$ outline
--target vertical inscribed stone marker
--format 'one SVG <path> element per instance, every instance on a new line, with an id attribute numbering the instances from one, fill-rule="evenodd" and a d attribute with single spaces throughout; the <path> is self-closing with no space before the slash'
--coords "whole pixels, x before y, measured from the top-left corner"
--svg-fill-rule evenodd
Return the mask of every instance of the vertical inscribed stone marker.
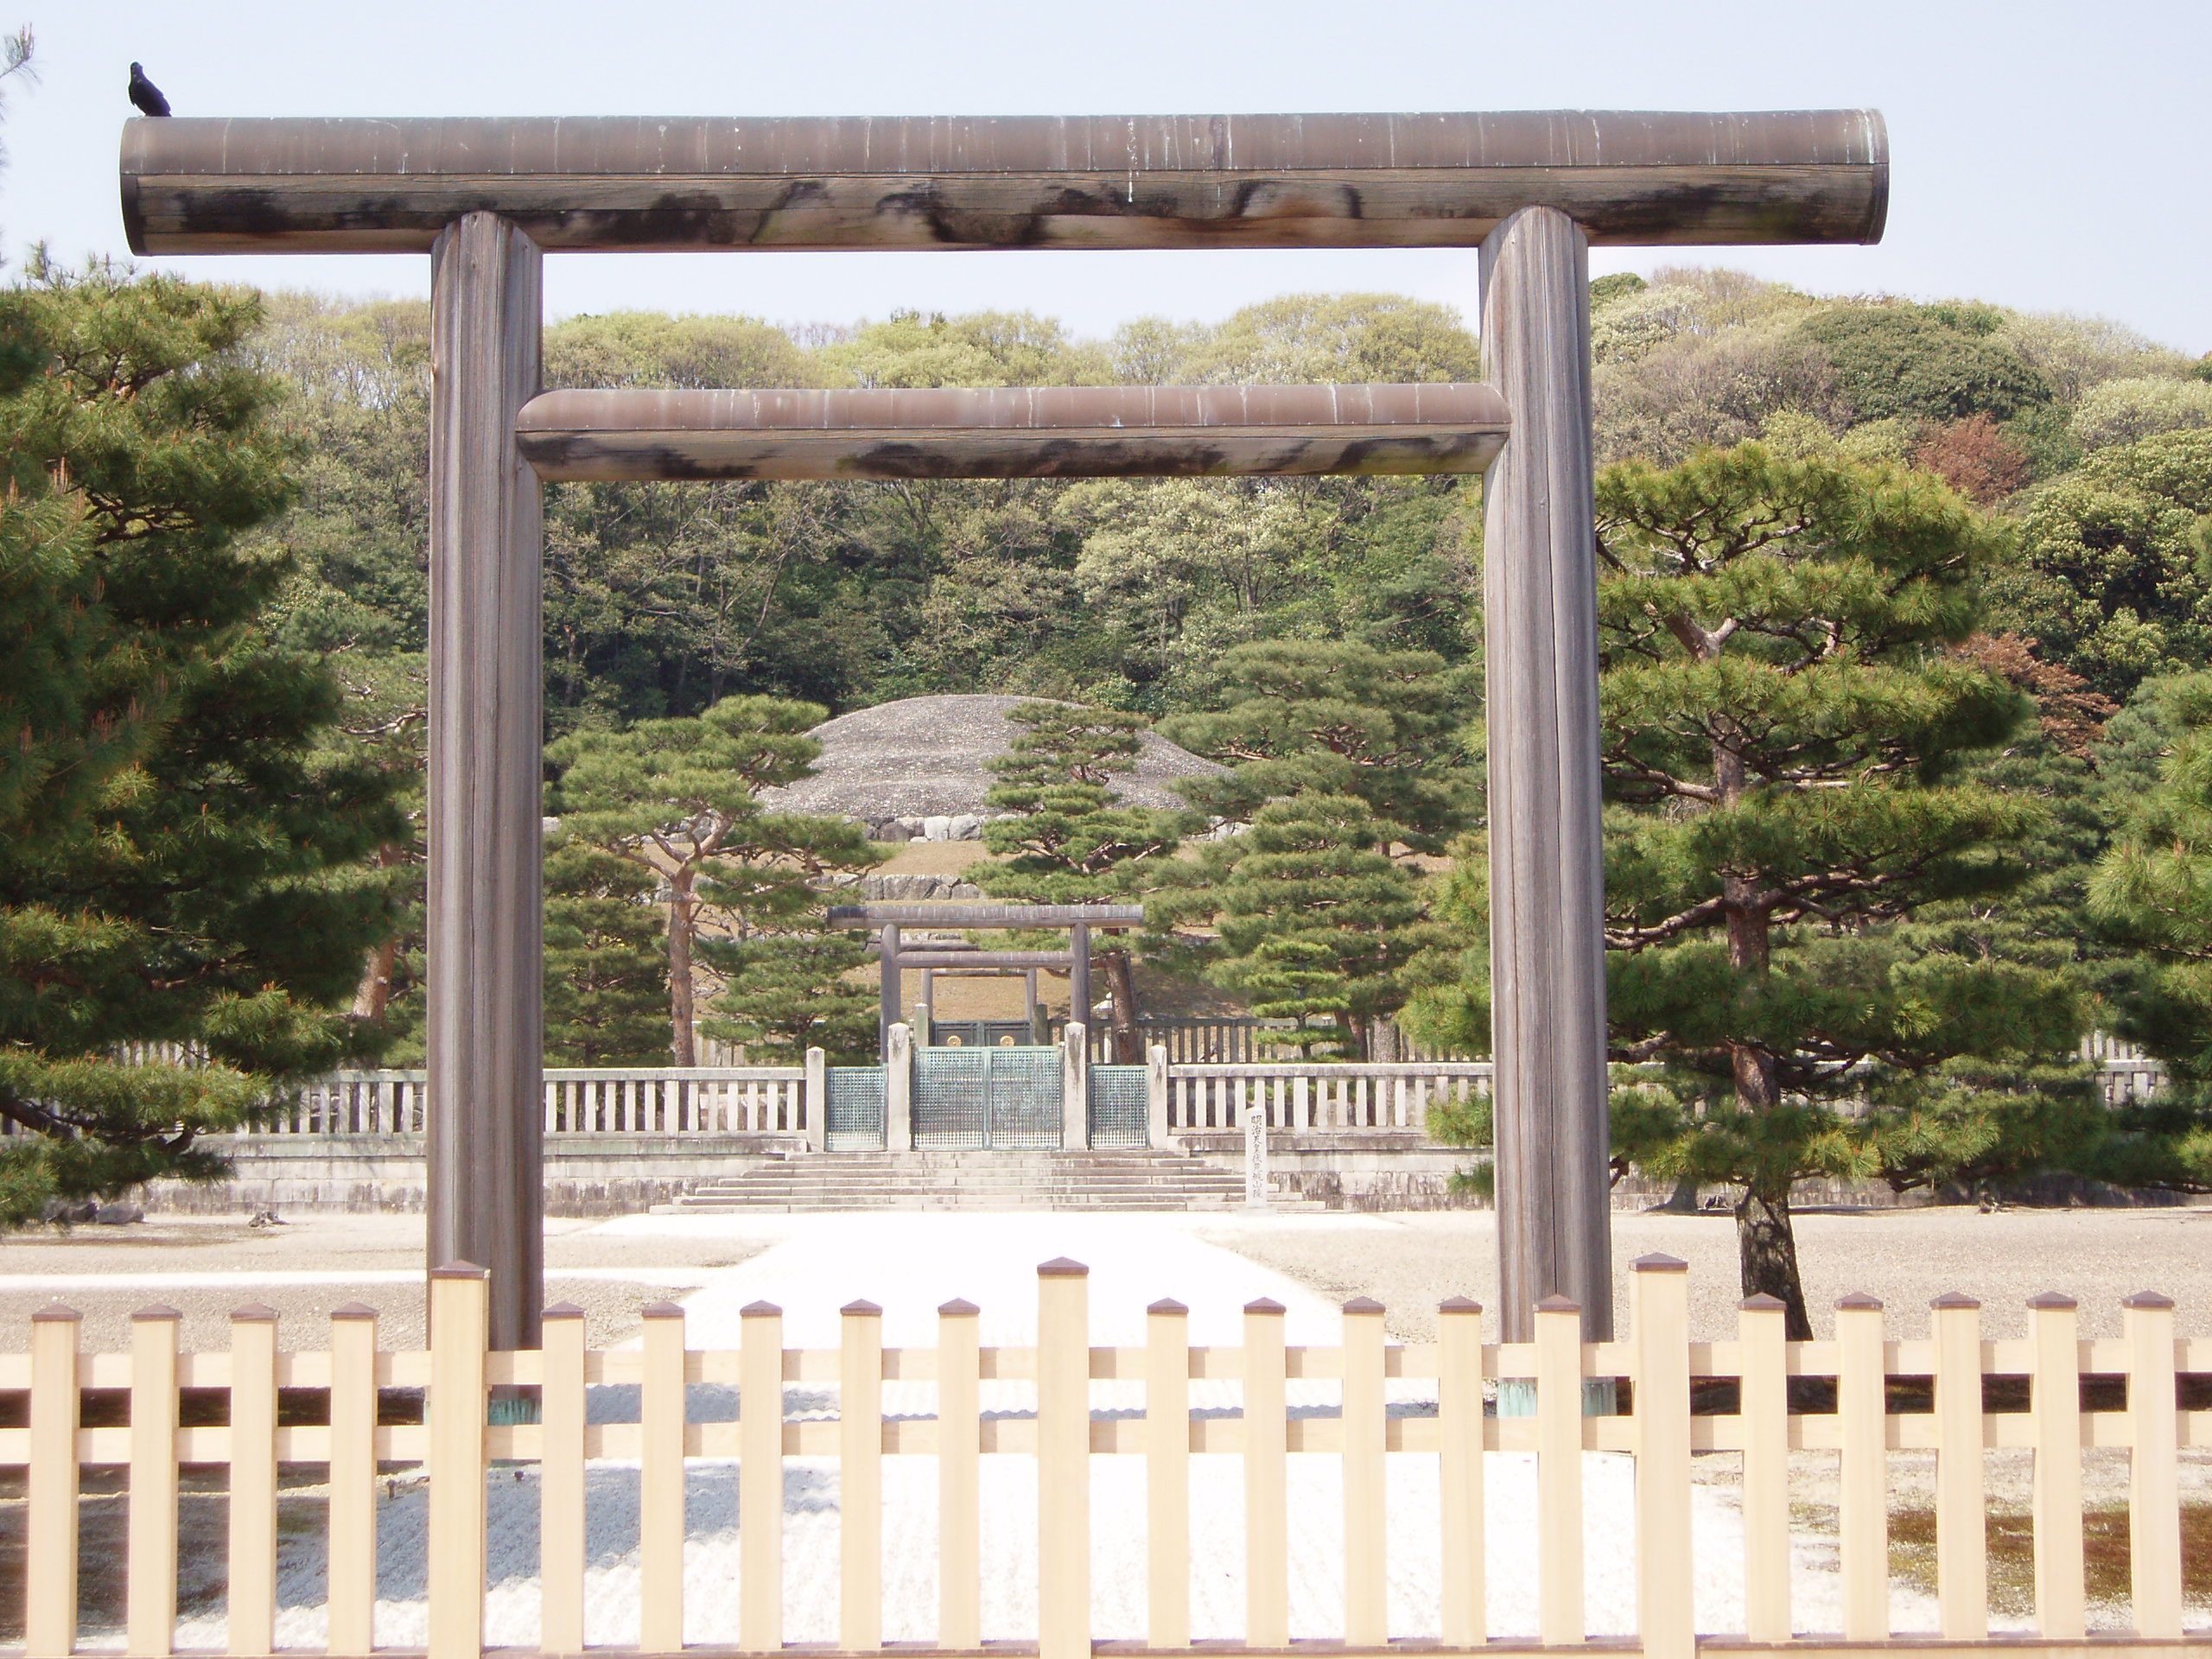
<path id="1" fill-rule="evenodd" d="M 1532 1341 L 1535 1304 L 1555 1294 L 1580 1305 L 1586 1340 L 1611 1338 L 1602 873 L 1586 236 L 1559 209 L 1535 206 L 1511 214 L 1481 245 L 1482 339 L 1487 377 L 1514 410 L 1514 429 L 1484 480 L 1495 1145 L 1503 1340 Z"/>
<path id="2" fill-rule="evenodd" d="M 542 256 L 527 235 L 493 213 L 471 213 L 450 224 L 433 247 L 428 907 L 428 1255 L 430 1262 L 471 1261 L 490 1269 L 489 1343 L 499 1351 L 537 1347 L 542 1303 L 542 490 L 515 445 L 516 412 L 539 390 Z"/>

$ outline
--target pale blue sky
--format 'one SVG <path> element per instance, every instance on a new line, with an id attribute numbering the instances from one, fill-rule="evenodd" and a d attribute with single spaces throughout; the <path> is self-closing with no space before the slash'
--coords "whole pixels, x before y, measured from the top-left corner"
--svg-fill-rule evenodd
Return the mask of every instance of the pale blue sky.
<path id="1" fill-rule="evenodd" d="M 35 25 L 45 81 L 10 100 L 0 219 L 10 257 L 38 237 L 65 256 L 124 251 L 114 163 L 129 60 L 141 58 L 181 114 L 793 114 L 1177 112 L 1609 107 L 1735 109 L 1872 105 L 1887 114 L 1893 146 L 1893 200 L 1885 243 L 1872 249 L 1601 251 L 1600 271 L 1681 260 L 1732 264 L 1821 291 L 1975 296 L 2020 307 L 2106 314 L 2195 353 L 2212 346 L 2212 0 L 1858 0 L 1858 3 L 1453 0 L 1385 4 L 1135 0 L 1058 5 L 958 0 L 691 3 L 690 0 L 22 0 L 0 22 Z M 780 321 L 847 321 L 907 306 L 945 310 L 1026 306 L 1095 334 L 1147 312 L 1207 319 L 1279 292 L 1359 288 L 1408 292 L 1471 309 L 1476 263 L 1471 251 L 557 256 L 547 261 L 550 314 L 640 308 L 747 312 Z M 424 293 L 427 259 L 305 257 L 164 261 L 198 275 L 351 292 Z"/>

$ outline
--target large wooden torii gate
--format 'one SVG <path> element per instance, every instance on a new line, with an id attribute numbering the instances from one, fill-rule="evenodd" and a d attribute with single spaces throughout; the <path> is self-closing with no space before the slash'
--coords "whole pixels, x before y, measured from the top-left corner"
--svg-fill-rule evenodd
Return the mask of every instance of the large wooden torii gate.
<path id="1" fill-rule="evenodd" d="M 1504 1339 L 1529 1340 L 1534 1304 L 1554 1293 L 1579 1301 L 1589 1339 L 1611 1333 L 1586 248 L 1610 245 L 1872 243 L 1881 236 L 1889 184 L 1880 116 L 1848 111 L 1715 114 L 1644 112 L 888 119 L 157 119 L 125 124 L 120 168 L 124 220 L 137 254 L 428 251 L 433 261 L 429 976 L 429 1262 L 471 1259 L 491 1268 L 493 1344 L 536 1346 L 542 1293 L 540 1122 L 541 478 L 976 476 L 1487 470 L 1484 509 L 1496 1126 Z M 1484 388 L 1065 389 L 1049 392 L 539 392 L 542 251 L 1191 248 L 1480 246 Z"/>

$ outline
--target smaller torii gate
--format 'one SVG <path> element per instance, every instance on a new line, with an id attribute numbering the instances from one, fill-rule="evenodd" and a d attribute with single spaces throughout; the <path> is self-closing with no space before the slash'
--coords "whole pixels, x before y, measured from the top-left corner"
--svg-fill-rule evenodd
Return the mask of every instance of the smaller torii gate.
<path id="1" fill-rule="evenodd" d="M 891 1029 L 902 1015 L 901 974 L 907 969 L 1066 967 L 1070 972 L 1071 1020 L 1087 1022 L 1090 1003 L 1090 929 L 1094 926 L 1140 928 L 1146 920 L 1142 905 L 1029 905 L 1013 903 L 880 903 L 830 906 L 827 920 L 831 928 L 871 927 L 880 932 L 880 1034 L 886 1064 L 891 1059 Z M 1071 938 L 1067 951 L 946 951 L 904 949 L 901 930 L 912 925 L 970 930 L 1067 929 Z"/>

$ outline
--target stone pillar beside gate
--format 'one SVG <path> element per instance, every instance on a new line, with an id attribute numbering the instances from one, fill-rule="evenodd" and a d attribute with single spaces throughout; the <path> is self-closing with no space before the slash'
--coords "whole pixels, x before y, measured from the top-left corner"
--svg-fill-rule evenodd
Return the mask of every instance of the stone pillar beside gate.
<path id="1" fill-rule="evenodd" d="M 804 1103 L 806 1142 L 810 1151 L 819 1153 L 826 1149 L 828 1102 L 826 1052 L 818 1046 L 806 1049 Z"/>
<path id="2" fill-rule="evenodd" d="M 886 1048 L 885 1104 L 885 1150 L 899 1153 L 912 1149 L 912 1106 L 914 1061 L 912 1028 L 901 1021 L 888 1027 Z"/>
<path id="3" fill-rule="evenodd" d="M 1062 1149 L 1084 1149 L 1089 1146 L 1089 1084 L 1088 1027 L 1084 1021 L 1071 1019 L 1063 1030 L 1063 1122 L 1061 1142 Z"/>
<path id="4" fill-rule="evenodd" d="M 1171 1115 L 1168 1050 L 1162 1045 L 1151 1045 L 1147 1051 L 1147 1145 L 1154 1149 L 1166 1149 L 1170 1144 Z"/>

